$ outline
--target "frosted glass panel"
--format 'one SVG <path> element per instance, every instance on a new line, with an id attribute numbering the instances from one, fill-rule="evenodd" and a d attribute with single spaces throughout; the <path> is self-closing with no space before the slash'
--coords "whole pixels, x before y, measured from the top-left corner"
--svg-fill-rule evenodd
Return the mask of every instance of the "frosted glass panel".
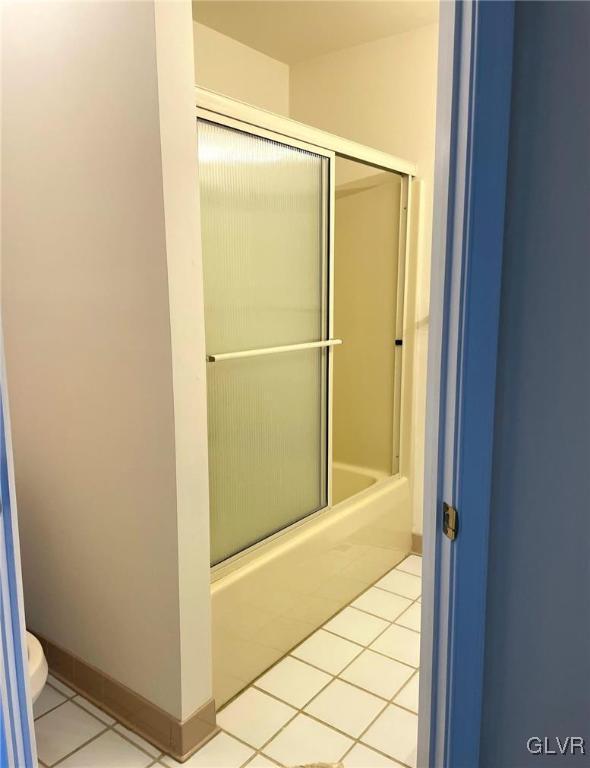
<path id="1" fill-rule="evenodd" d="M 324 340 L 327 332 L 325 195 L 323 163 L 328 162 L 321 156 L 216 124 L 198 120 L 198 140 L 207 353 L 211 355 Z M 221 361 L 207 364 L 212 564 L 218 563 L 324 506 L 327 502 L 327 350 L 312 349 Z"/>
<path id="2" fill-rule="evenodd" d="M 325 455 L 326 423 L 322 383 L 326 373 L 326 351 L 317 349 L 229 361 L 208 365 L 208 406 L 212 563 L 216 563 L 261 540 L 326 505 Z"/>
<path id="3" fill-rule="evenodd" d="M 204 121 L 198 121 L 199 171 L 201 195 L 207 349 L 210 354 L 325 339 L 325 328 L 322 315 L 322 163 L 327 161 L 317 155 L 262 138 Z"/>

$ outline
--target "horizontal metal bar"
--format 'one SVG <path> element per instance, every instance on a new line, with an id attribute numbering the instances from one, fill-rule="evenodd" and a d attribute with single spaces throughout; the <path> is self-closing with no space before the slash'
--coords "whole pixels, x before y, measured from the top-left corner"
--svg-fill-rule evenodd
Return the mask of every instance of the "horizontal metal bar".
<path id="1" fill-rule="evenodd" d="M 331 347 L 342 344 L 342 339 L 331 339 L 329 340 L 280 346 L 234 352 L 206 355 L 207 362 L 218 362 L 226 360 L 243 358 L 296 351 L 319 348 L 324 348 Z"/>
<path id="2" fill-rule="evenodd" d="M 355 142 L 258 108 L 200 87 L 195 87 L 196 108 L 240 121 L 255 128 L 259 127 L 287 137 L 313 145 L 322 150 L 328 150 L 347 158 L 406 175 L 416 176 L 418 172 L 416 164 Z"/>

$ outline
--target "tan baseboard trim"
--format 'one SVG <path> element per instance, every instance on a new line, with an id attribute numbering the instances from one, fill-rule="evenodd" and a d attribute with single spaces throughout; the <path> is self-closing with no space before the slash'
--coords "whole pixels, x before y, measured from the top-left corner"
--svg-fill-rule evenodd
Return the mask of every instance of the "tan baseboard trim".
<path id="1" fill-rule="evenodd" d="M 214 699 L 210 700 L 186 720 L 180 721 L 120 683 L 33 631 L 41 642 L 51 673 L 158 748 L 181 762 L 185 760 L 219 731 L 216 722 Z"/>
<path id="2" fill-rule="evenodd" d="M 412 533 L 412 552 L 421 556 L 423 552 L 423 535 L 421 534 Z"/>

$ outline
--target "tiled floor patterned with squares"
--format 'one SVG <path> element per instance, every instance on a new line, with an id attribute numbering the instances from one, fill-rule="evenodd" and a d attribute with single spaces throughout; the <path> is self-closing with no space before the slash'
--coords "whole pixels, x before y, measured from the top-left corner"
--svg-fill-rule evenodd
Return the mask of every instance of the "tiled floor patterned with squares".
<path id="1" fill-rule="evenodd" d="M 219 733 L 184 764 L 188 768 L 256 768 L 299 765 L 314 762 L 343 762 L 345 768 L 382 768 L 400 766 L 415 768 L 416 760 L 421 593 L 421 557 L 412 554 L 253 683 L 218 713 Z M 34 708 L 36 738 L 40 765 L 52 768 L 124 768 L 173 767 L 179 765 L 51 676 Z"/>

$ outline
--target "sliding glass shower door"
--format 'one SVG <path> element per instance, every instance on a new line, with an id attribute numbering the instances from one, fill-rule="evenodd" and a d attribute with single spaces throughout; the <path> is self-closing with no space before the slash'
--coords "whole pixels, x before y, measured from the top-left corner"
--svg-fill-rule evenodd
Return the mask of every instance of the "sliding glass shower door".
<path id="1" fill-rule="evenodd" d="M 206 330 L 212 565 L 222 561 L 327 505 L 328 471 L 328 374 L 329 344 L 328 269 L 328 157 L 309 150 L 227 125 L 198 119 L 198 139 Z"/>

